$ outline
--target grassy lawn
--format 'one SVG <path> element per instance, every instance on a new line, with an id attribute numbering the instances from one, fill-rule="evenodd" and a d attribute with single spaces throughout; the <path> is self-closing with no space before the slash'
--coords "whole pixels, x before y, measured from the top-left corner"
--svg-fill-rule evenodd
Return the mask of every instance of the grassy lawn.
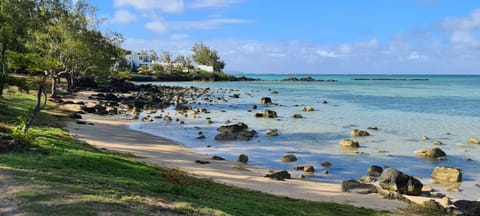
<path id="1" fill-rule="evenodd" d="M 4 171 L 13 174 L 14 180 L 25 189 L 14 192 L 19 202 L 19 212 L 31 215 L 95 215 L 99 214 L 128 215 L 338 215 L 384 215 L 388 213 L 345 205 L 332 203 L 314 202 L 270 195 L 259 192 L 235 188 L 203 179 L 193 178 L 180 171 L 146 164 L 123 156 L 104 153 L 87 144 L 75 141 L 70 133 L 61 128 L 63 118 L 61 112 L 55 111 L 54 104 L 50 104 L 48 112 L 43 112 L 37 124 L 31 131 L 32 144 L 21 151 L 5 153 L 0 153 L 0 174 Z M 0 128 L 2 133 L 8 133 L 18 122 L 16 116 L 23 115 L 34 103 L 33 96 L 24 94 L 9 94 L 0 99 L 0 103 L 8 105 L 8 109 L 0 109 Z"/>

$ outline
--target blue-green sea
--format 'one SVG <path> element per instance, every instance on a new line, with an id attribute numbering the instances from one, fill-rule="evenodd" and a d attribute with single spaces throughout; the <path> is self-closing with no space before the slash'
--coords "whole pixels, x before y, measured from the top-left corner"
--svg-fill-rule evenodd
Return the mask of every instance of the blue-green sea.
<path id="1" fill-rule="evenodd" d="M 186 122 L 182 125 L 175 121 L 169 122 L 158 120 L 151 123 L 139 122 L 130 126 L 134 129 L 173 139 L 203 154 L 218 155 L 230 160 L 235 160 L 240 153 L 249 155 L 249 164 L 297 173 L 291 168 L 295 165 L 314 165 L 316 169 L 315 175 L 308 178 L 320 181 L 337 182 L 348 179 L 357 179 L 366 174 L 370 165 L 389 166 L 420 178 L 425 183 L 452 197 L 477 200 L 480 196 L 480 188 L 474 185 L 480 183 L 480 145 L 468 144 L 467 140 L 471 137 L 480 137 L 480 76 L 452 75 L 274 75 L 267 74 L 259 75 L 249 74 L 245 76 L 264 80 L 248 82 L 172 82 L 155 84 L 174 86 L 193 86 L 210 89 L 210 98 L 226 98 L 207 103 L 199 98 L 190 104 L 195 108 L 207 108 L 210 113 L 186 117 L 175 113 L 174 108 L 164 110 L 163 115 L 168 114 Z M 258 136 L 249 141 L 238 141 L 220 142 L 214 140 L 217 126 L 225 125 L 226 120 L 233 123 L 242 122 L 258 132 Z M 459 192 L 448 192 L 448 187 L 431 183 L 430 176 L 435 166 L 454 166 L 462 169 L 463 179 Z M 357 152 L 341 149 L 338 144 L 341 139 L 349 138 L 351 129 L 367 130 L 368 127 L 378 127 L 376 131 L 369 130 L 371 136 L 354 139 L 360 141 L 360 147 Z M 438 161 L 426 160 L 415 156 L 414 150 L 438 147 L 446 152 L 448 160 Z M 335 80 L 338 82 L 287 82 L 277 81 L 291 76 L 302 77 L 308 76 L 321 80 Z M 269 109 L 277 112 L 279 118 L 273 119 L 255 118 L 253 113 Z M 281 156 L 291 152 L 297 156 L 298 161 L 288 164 L 280 162 Z M 270 97 L 276 105 L 259 105 L 261 97 Z M 263 134 L 267 129 L 278 129 L 281 135 L 274 137 Z M 320 166 L 323 161 L 330 161 L 333 165 L 328 168 L 328 174 L 322 173 L 327 169 Z M 316 110 L 312 112 L 301 112 L 302 106 L 311 106 Z M 199 128 L 205 135 L 207 139 L 197 139 Z M 305 118 L 297 119 L 292 118 L 292 114 L 300 114 Z M 442 141 L 443 145 L 433 145 L 436 140 Z M 207 124 L 207 117 L 211 118 L 214 124 Z M 251 110 L 253 105 L 258 105 L 258 110 Z M 229 97 L 238 93 L 239 98 Z M 424 140 L 424 135 L 431 139 Z"/>

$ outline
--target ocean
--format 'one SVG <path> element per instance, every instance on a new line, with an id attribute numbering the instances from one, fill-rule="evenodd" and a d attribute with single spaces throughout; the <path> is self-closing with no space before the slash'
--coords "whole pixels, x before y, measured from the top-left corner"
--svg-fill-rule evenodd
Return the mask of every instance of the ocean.
<path id="1" fill-rule="evenodd" d="M 315 174 L 306 178 L 328 182 L 339 182 L 343 180 L 356 179 L 367 174 L 367 169 L 372 165 L 393 167 L 407 174 L 418 177 L 422 182 L 453 198 L 476 200 L 480 198 L 480 187 L 475 185 L 480 183 L 480 145 L 468 144 L 467 140 L 471 137 L 480 137 L 480 76 L 454 75 L 260 75 L 250 74 L 245 76 L 264 80 L 249 82 L 171 82 L 154 84 L 173 86 L 193 86 L 203 88 L 210 88 L 211 98 L 223 97 L 228 100 L 207 103 L 203 100 L 196 100 L 202 104 L 191 104 L 195 108 L 207 108 L 209 113 L 186 117 L 176 114 L 172 107 L 156 114 L 168 114 L 184 121 L 183 125 L 175 121 L 167 122 L 160 119 L 150 123 L 138 122 L 130 125 L 131 129 L 137 130 L 172 139 L 189 147 L 202 154 L 217 155 L 234 162 L 239 154 L 249 155 L 249 164 L 279 170 L 286 170 L 298 175 L 302 173 L 291 168 L 295 165 L 313 165 L 316 170 Z M 233 123 L 242 122 L 258 132 L 258 136 L 249 141 L 215 141 L 216 128 L 225 124 L 227 120 Z M 430 179 L 434 166 L 450 166 L 461 168 L 463 173 L 463 181 L 458 192 L 448 191 L 448 186 L 433 184 Z M 341 139 L 350 138 L 350 130 L 355 129 L 367 130 L 368 127 L 378 127 L 376 131 L 369 130 L 370 137 L 353 138 L 361 143 L 358 152 L 341 149 L 338 144 Z M 446 152 L 448 160 L 438 161 L 428 160 L 414 156 L 414 150 L 438 147 Z M 277 81 L 291 76 L 302 77 L 308 76 L 322 80 L 337 80 L 337 82 L 285 82 Z M 275 119 L 254 118 L 254 113 L 265 109 L 275 110 L 279 116 Z M 291 163 L 282 163 L 280 158 L 287 153 L 296 154 L 298 161 Z M 275 105 L 259 105 L 261 97 L 270 97 Z M 278 129 L 280 135 L 274 137 L 263 134 L 267 129 Z M 301 112 L 302 107 L 308 105 L 314 108 L 314 112 Z M 332 166 L 328 168 L 321 167 L 320 163 L 330 161 Z M 202 131 L 207 139 L 197 139 L 199 131 Z M 293 114 L 300 114 L 305 118 L 297 119 L 291 118 Z M 440 140 L 443 145 L 433 145 L 435 140 Z M 212 118 L 213 124 L 207 124 L 207 117 Z M 239 98 L 229 97 L 238 93 Z M 256 104 L 258 109 L 249 111 Z M 423 136 L 428 136 L 430 140 L 424 140 Z M 142 113 L 140 118 L 148 114 Z"/>

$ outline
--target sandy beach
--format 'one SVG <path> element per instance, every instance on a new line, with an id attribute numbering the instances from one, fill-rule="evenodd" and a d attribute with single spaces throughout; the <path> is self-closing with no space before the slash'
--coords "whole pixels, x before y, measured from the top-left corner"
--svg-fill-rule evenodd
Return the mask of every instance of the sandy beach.
<path id="1" fill-rule="evenodd" d="M 134 154 L 136 160 L 167 167 L 179 169 L 197 177 L 210 179 L 216 182 L 243 188 L 260 191 L 271 194 L 315 201 L 323 201 L 350 204 L 355 206 L 394 211 L 409 204 L 400 201 L 383 199 L 379 194 L 371 194 L 367 195 L 341 192 L 341 186 L 337 184 L 319 182 L 293 178 L 283 181 L 272 180 L 263 176 L 269 173 L 269 169 L 237 164 L 236 162 L 211 160 L 211 156 L 198 154 L 186 147 L 171 140 L 128 129 L 128 124 L 134 121 L 121 116 L 102 116 L 91 114 L 83 114 L 81 120 L 92 124 L 79 124 L 72 122 L 67 122 L 67 129 L 78 139 L 86 142 L 100 149 Z M 88 101 L 85 96 L 90 93 L 83 92 L 78 94 L 76 100 Z M 66 105 L 66 109 L 76 110 L 78 105 Z M 195 162 L 197 160 L 208 161 L 210 164 L 200 164 Z"/>

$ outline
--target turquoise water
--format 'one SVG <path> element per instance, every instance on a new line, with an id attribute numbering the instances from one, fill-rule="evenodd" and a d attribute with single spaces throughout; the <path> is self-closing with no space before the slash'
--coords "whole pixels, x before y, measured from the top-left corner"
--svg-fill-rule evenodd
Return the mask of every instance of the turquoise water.
<path id="1" fill-rule="evenodd" d="M 210 103 L 198 100 L 202 104 L 193 104 L 193 108 L 207 108 L 211 113 L 186 118 L 169 109 L 163 112 L 185 121 L 184 126 L 174 122 L 168 123 L 160 120 L 149 123 L 131 124 L 131 128 L 176 140 L 201 153 L 221 156 L 234 161 L 240 152 L 250 156 L 249 164 L 277 169 L 285 169 L 299 175 L 292 169 L 292 165 L 313 164 L 317 170 L 316 174 L 308 178 L 321 181 L 336 182 L 347 179 L 356 179 L 367 174 L 367 170 L 370 165 L 390 166 L 420 178 L 424 184 L 428 184 L 453 197 L 477 200 L 480 196 L 480 189 L 474 185 L 480 182 L 480 145 L 465 144 L 469 138 L 475 136 L 480 138 L 480 76 L 376 75 L 307 75 L 317 79 L 333 79 L 339 82 L 274 82 L 292 75 L 249 75 L 266 81 L 246 82 L 194 82 L 156 83 L 166 85 L 193 86 L 212 89 L 210 98 L 224 97 L 229 101 L 217 101 Z M 242 121 L 258 132 L 258 137 L 248 141 L 218 142 L 214 140 L 217 127 L 224 125 L 227 120 L 234 122 Z M 445 187 L 429 183 L 430 176 L 435 166 L 454 166 L 463 169 L 464 180 L 458 193 L 448 192 Z M 338 147 L 339 140 L 349 137 L 350 129 L 366 129 L 373 126 L 378 127 L 379 131 L 370 131 L 372 136 L 357 139 L 360 143 L 359 153 L 343 150 Z M 431 161 L 415 157 L 413 152 L 418 149 L 440 147 L 447 153 L 447 161 Z M 264 119 L 254 118 L 254 112 L 248 111 L 255 103 L 259 110 L 270 109 L 278 112 L 278 119 Z M 291 164 L 280 163 L 280 157 L 288 152 L 294 152 L 300 160 Z M 270 96 L 276 105 L 259 105 L 260 97 Z M 263 134 L 267 129 L 277 129 L 281 132 L 279 137 L 270 137 Z M 355 78 L 429 79 L 425 80 L 352 80 Z M 324 169 L 319 164 L 327 160 L 333 164 L 328 170 L 328 175 L 323 174 Z M 301 107 L 308 105 L 315 107 L 315 112 L 302 112 Z M 208 139 L 197 140 L 198 126 Z M 290 117 L 296 113 L 302 114 L 304 119 L 294 119 Z M 435 147 L 432 143 L 436 140 L 443 141 L 443 145 Z M 210 117 L 215 123 L 208 125 L 205 117 Z M 234 94 L 240 94 L 240 98 L 229 98 Z M 432 138 L 427 141 L 422 140 L 423 135 Z"/>

